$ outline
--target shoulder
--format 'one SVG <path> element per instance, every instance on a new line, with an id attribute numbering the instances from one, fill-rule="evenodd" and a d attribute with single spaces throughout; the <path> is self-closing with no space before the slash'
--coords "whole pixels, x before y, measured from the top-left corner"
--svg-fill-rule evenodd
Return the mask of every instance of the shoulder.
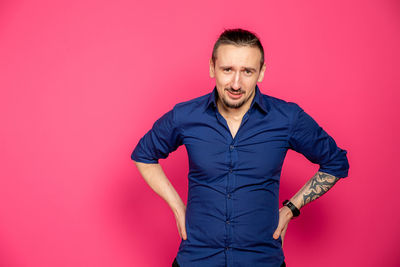
<path id="1" fill-rule="evenodd" d="M 173 107 L 169 112 L 175 124 L 181 126 L 186 122 L 201 118 L 205 110 L 210 97 L 211 93 L 207 93 L 207 94 L 194 98 L 184 101 L 176 103 Z"/>
<path id="2" fill-rule="evenodd" d="M 206 105 L 211 94 L 212 93 L 207 93 L 207 94 L 188 100 L 180 102 L 176 104 L 175 103 L 174 109 L 178 110 L 182 110 L 189 109 L 199 108 Z"/>
<path id="3" fill-rule="evenodd" d="M 296 114 L 302 110 L 302 108 L 297 103 L 285 100 L 280 98 L 265 94 L 262 94 L 263 100 L 263 102 L 268 104 L 271 112 L 277 112 L 285 115 L 290 117 Z"/>
<path id="4" fill-rule="evenodd" d="M 204 111 L 209 100 L 211 93 L 207 93 L 207 94 L 185 101 L 180 102 L 174 105 L 173 110 L 177 117 L 188 117 L 188 116 L 200 113 Z"/>

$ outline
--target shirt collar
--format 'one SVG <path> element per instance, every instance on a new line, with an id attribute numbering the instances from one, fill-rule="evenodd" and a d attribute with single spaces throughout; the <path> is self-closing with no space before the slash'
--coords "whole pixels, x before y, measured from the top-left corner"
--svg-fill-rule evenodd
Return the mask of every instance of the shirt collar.
<path id="1" fill-rule="evenodd" d="M 269 105 L 267 101 L 267 99 L 263 98 L 259 88 L 258 85 L 256 85 L 254 98 L 250 107 L 251 110 L 255 104 L 256 105 L 265 113 L 267 113 L 269 110 Z M 206 109 L 210 107 L 212 104 L 212 107 L 216 108 L 216 107 L 217 90 L 215 86 L 214 88 L 210 95 L 209 96 L 208 101 L 207 99 Z"/>

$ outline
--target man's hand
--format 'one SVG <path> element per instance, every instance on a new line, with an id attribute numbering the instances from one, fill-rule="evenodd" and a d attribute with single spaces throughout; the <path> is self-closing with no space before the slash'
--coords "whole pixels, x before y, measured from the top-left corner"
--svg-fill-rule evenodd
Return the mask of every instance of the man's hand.
<path id="1" fill-rule="evenodd" d="M 174 212 L 177 226 L 180 237 L 184 239 L 185 240 L 187 239 L 187 235 L 186 230 L 185 223 L 186 205 L 182 204 Z"/>
<path id="2" fill-rule="evenodd" d="M 186 206 L 182 201 L 179 195 L 175 189 L 166 176 L 160 164 L 149 163 L 135 162 L 137 167 L 142 176 L 152 189 L 161 197 L 166 201 L 172 210 L 175 216 L 179 234 L 182 238 L 186 240 L 187 236 L 185 226 L 185 222 Z"/>
<path id="3" fill-rule="evenodd" d="M 289 221 L 292 219 L 293 215 L 292 211 L 286 206 L 283 206 L 279 211 L 279 221 L 278 226 L 273 235 L 273 239 L 278 239 L 280 235 L 281 236 L 282 244 L 282 248 L 283 246 L 284 236 L 285 236 Z"/>
<path id="4" fill-rule="evenodd" d="M 318 198 L 332 188 L 332 186 L 340 179 L 336 177 L 327 173 L 318 171 L 312 178 L 308 180 L 306 184 L 302 187 L 290 201 L 299 209 L 310 202 Z M 279 211 L 279 223 L 277 228 L 273 235 L 273 239 L 278 239 L 281 234 L 282 245 L 283 247 L 283 240 L 286 233 L 287 228 L 289 221 L 293 218 L 293 214 L 288 206 L 283 206 Z"/>

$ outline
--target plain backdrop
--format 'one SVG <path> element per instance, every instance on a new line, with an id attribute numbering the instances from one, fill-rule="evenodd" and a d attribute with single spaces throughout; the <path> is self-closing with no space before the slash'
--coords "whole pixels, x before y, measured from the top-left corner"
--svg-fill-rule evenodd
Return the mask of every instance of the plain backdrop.
<path id="1" fill-rule="evenodd" d="M 1 0 L 0 8 L 0 267 L 87 267 L 170 266 L 177 252 L 180 240 L 174 216 L 168 206 L 142 179 L 130 158 L 131 153 L 139 140 L 159 117 L 178 103 L 211 92 L 215 82 L 208 76 L 208 63 L 215 40 L 225 28 L 241 27 L 256 32 L 260 37 L 265 49 L 267 69 L 264 81 L 258 85 L 263 93 L 297 103 L 325 129 L 348 154 L 350 166 L 349 176 L 340 181 L 324 196 L 304 207 L 301 216 L 290 222 L 284 244 L 284 253 L 289 267 L 316 266 L 400 266 L 399 243 L 400 237 L 398 204 L 400 180 L 398 171 L 400 83 L 400 3 L 394 0 L 260 1 L 131 1 L 125 0 L 103 1 L 77 0 L 45 1 Z M 281 179 L 280 200 L 292 197 L 318 168 L 296 152 L 290 151 L 285 161 Z M 181 147 L 160 163 L 186 204 L 188 165 L 185 148 Z"/>

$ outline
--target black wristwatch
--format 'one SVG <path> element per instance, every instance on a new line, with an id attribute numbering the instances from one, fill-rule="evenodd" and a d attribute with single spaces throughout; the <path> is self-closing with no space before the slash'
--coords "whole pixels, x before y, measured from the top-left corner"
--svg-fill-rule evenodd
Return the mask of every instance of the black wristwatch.
<path id="1" fill-rule="evenodd" d="M 292 211 L 293 215 L 293 217 L 296 217 L 300 215 L 300 211 L 293 203 L 288 200 L 285 200 L 282 204 L 287 206 Z"/>

